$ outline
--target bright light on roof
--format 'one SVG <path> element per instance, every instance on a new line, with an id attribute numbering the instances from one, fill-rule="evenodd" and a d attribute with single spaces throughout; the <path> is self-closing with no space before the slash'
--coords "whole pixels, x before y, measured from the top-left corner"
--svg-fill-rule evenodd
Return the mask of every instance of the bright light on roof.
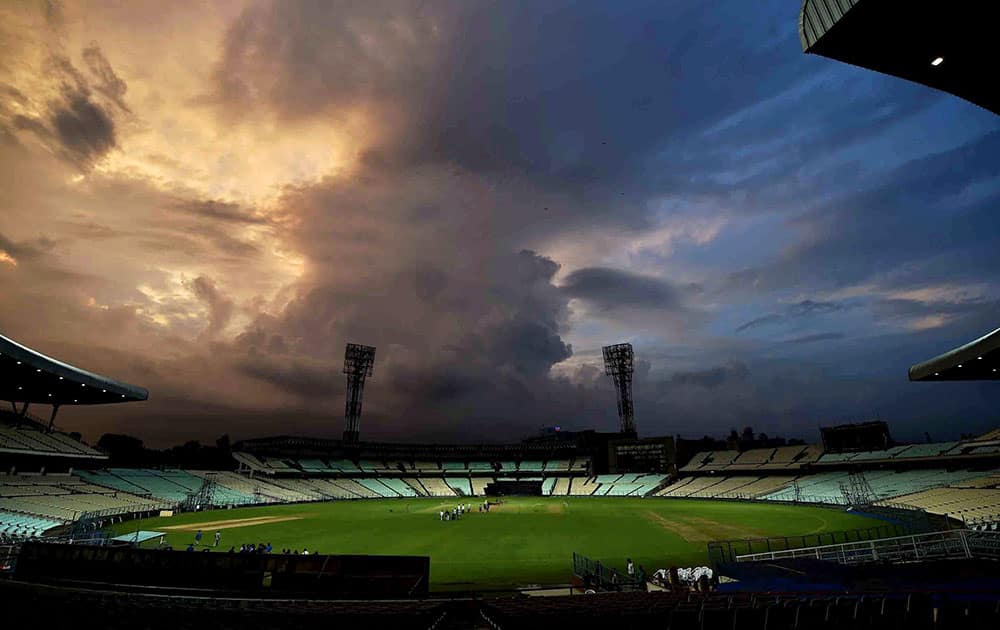
<path id="1" fill-rule="evenodd" d="M 936 57 L 931 63 L 932 66 L 939 66 L 944 61 L 943 57 Z"/>

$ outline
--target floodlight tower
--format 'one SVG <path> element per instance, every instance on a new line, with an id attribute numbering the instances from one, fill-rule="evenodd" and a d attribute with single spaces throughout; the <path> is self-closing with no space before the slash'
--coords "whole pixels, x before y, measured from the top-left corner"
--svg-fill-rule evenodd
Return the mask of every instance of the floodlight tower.
<path id="1" fill-rule="evenodd" d="M 344 442 L 357 443 L 359 439 L 359 426 L 362 409 L 362 399 L 365 381 L 367 377 L 372 376 L 376 347 L 348 343 L 346 347 L 343 372 L 347 375 L 347 391 L 345 417 L 346 427 L 343 436 Z"/>
<path id="2" fill-rule="evenodd" d="M 606 375 L 611 376 L 618 392 L 618 410 L 621 428 L 621 433 L 632 436 L 636 436 L 632 395 L 632 381 L 634 369 L 634 352 L 630 343 L 622 343 L 603 347 L 603 353 Z"/>

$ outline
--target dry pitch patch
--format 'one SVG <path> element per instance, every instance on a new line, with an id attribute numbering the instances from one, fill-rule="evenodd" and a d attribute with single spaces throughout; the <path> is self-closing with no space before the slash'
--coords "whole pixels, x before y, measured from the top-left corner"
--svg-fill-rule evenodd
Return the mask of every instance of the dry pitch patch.
<path id="1" fill-rule="evenodd" d="M 279 516 L 224 520 L 171 526 L 162 526 L 158 529 L 172 531 L 219 530 L 277 523 L 281 522 L 299 520 L 306 517 L 302 515 L 296 516 Z"/>
<path id="2" fill-rule="evenodd" d="M 660 527 L 677 535 L 689 542 L 696 543 L 705 543 L 715 540 L 737 538 L 763 537 L 767 535 L 750 527 L 727 524 L 704 518 L 689 516 L 670 518 L 653 511 L 648 511 L 645 515 L 648 519 Z"/>

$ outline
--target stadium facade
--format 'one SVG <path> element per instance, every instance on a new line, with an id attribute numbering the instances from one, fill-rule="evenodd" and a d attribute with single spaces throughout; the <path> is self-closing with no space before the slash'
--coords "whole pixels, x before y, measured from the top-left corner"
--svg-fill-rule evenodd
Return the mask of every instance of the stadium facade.
<path id="1" fill-rule="evenodd" d="M 913 2 L 905 0 L 804 0 L 799 17 L 799 33 L 803 51 L 912 81 L 952 94 L 1000 115 L 1000 85 L 995 78 L 1000 72 L 994 41 L 994 20 L 987 17 L 989 3 L 961 3 Z"/>
<path id="2" fill-rule="evenodd" d="M 955 381 L 1000 380 L 1000 328 L 959 347 L 910 367 L 908 375 L 911 381 Z"/>

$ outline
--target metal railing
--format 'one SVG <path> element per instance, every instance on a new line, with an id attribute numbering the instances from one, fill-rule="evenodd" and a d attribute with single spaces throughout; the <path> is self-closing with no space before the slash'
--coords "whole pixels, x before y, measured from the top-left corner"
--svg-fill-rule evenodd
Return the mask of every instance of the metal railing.
<path id="1" fill-rule="evenodd" d="M 738 562 L 756 562 L 795 558 L 808 558 L 847 564 L 861 564 L 877 562 L 907 562 L 936 559 L 985 557 L 1000 558 L 1000 532 L 983 532 L 961 529 L 893 537 L 871 540 L 740 555 L 734 559 Z"/>
<path id="2" fill-rule="evenodd" d="M 613 568 L 605 566 L 601 562 L 593 560 L 574 552 L 573 557 L 573 572 L 576 577 L 584 581 L 585 585 L 604 590 L 625 591 L 641 590 L 643 586 L 637 578 L 620 572 Z"/>
<path id="3" fill-rule="evenodd" d="M 894 523 L 886 523 L 881 525 L 866 528 L 792 536 L 777 536 L 764 538 L 720 540 L 708 543 L 708 552 L 711 564 L 716 565 L 736 561 L 738 557 L 833 545 L 845 543 L 876 540 L 916 533 L 902 524 Z"/>

